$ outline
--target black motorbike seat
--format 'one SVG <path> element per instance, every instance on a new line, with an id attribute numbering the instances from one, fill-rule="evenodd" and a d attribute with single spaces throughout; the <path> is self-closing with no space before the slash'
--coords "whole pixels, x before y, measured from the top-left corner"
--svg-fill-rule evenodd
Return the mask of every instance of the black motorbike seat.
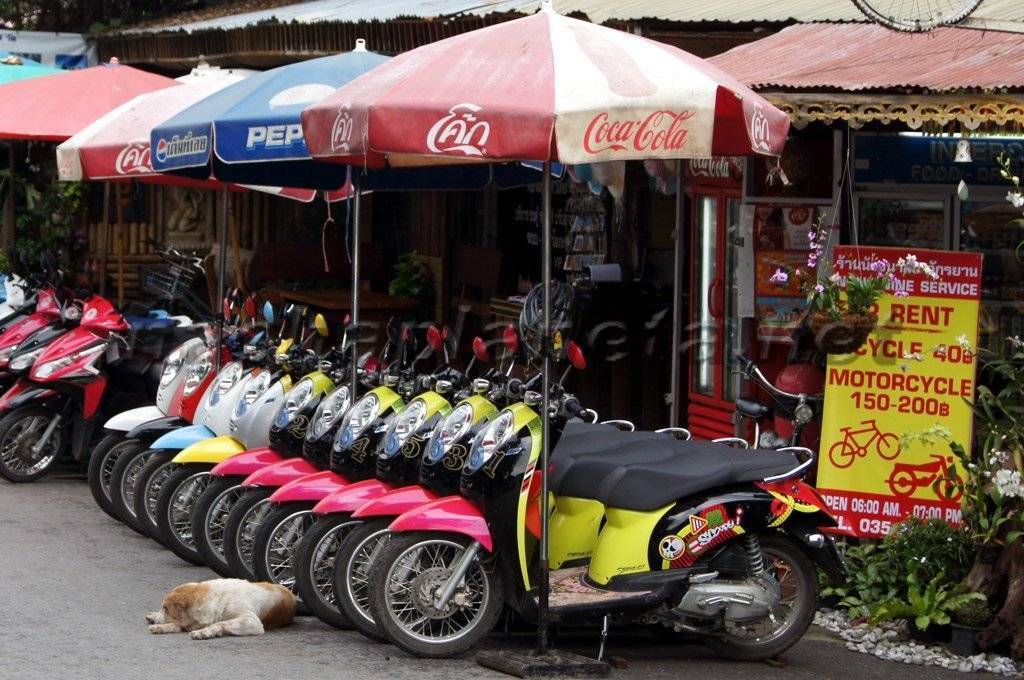
<path id="1" fill-rule="evenodd" d="M 583 457 L 576 460 L 571 474 L 561 478 L 557 489 L 552 487 L 556 494 L 597 500 L 609 507 L 640 511 L 651 511 L 701 491 L 736 483 L 750 482 L 785 473 L 797 466 L 799 462 L 792 453 L 769 450 L 745 450 L 708 442 L 658 440 L 629 445 L 610 455 Z"/>
<path id="2" fill-rule="evenodd" d="M 629 445 L 652 440 L 673 438 L 672 434 L 660 434 L 648 431 L 627 431 L 611 425 L 584 423 L 580 421 L 570 421 L 565 426 L 557 444 L 550 455 L 549 466 L 549 487 L 557 493 L 557 487 L 575 465 L 578 459 L 593 456 L 614 456 L 618 450 Z"/>

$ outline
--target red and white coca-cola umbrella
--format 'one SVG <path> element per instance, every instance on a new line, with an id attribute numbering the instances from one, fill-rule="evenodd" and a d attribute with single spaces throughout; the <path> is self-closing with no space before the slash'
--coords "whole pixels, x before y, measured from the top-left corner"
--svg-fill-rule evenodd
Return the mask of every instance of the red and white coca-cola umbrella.
<path id="1" fill-rule="evenodd" d="M 550 160 L 573 164 L 632 159 L 670 159 L 781 153 L 789 127 L 789 117 L 737 80 L 703 60 L 672 46 L 543 10 L 534 15 L 459 35 L 402 54 L 342 87 L 304 112 L 302 122 L 308 146 L 314 158 L 340 157 L 378 152 L 386 154 L 392 164 L 422 163 L 440 157 L 465 160 Z"/>
<path id="2" fill-rule="evenodd" d="M 96 180 L 130 180 L 216 189 L 224 187 L 223 183 L 212 179 L 206 181 L 155 172 L 150 161 L 150 135 L 152 128 L 188 107 L 225 87 L 243 79 L 245 75 L 228 70 L 200 68 L 179 80 L 177 85 L 137 96 L 100 117 L 57 147 L 57 162 L 59 178 L 65 181 Z M 258 190 L 306 202 L 312 201 L 318 192 L 312 190 L 276 187 L 252 187 Z"/>

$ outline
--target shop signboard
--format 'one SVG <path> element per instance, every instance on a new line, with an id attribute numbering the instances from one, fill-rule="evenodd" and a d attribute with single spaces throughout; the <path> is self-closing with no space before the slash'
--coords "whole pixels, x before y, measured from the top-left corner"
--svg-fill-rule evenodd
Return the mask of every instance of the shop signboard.
<path id="1" fill-rule="evenodd" d="M 940 518 L 952 524 L 960 524 L 960 506 L 953 482 L 960 474 L 946 442 L 901 441 L 901 435 L 921 432 L 939 423 L 949 429 L 954 440 L 970 451 L 972 432 L 972 402 L 975 389 L 975 357 L 981 285 L 982 255 L 974 253 L 847 246 L 835 247 L 835 273 L 843 277 L 864 269 L 876 258 L 893 262 L 910 254 L 931 265 L 940 275 L 936 281 L 919 274 L 901 275 L 897 284 L 902 293 L 885 295 L 878 303 L 879 326 L 857 354 L 832 356 L 828 359 L 817 485 L 845 534 L 874 538 L 885 536 L 893 525 L 912 515 L 925 518 Z"/>
<path id="2" fill-rule="evenodd" d="M 877 183 L 955 185 L 962 180 L 969 185 L 1003 184 L 997 159 L 1003 153 L 1015 158 L 1024 157 L 1024 138 L 968 137 L 972 161 L 966 163 L 954 161 L 959 137 L 880 134 L 858 134 L 855 139 L 855 180 L 858 184 Z"/>

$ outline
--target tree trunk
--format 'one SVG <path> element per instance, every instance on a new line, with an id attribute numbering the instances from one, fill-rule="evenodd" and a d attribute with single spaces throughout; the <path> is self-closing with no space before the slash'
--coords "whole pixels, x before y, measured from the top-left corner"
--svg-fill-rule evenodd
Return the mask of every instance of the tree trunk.
<path id="1" fill-rule="evenodd" d="M 1018 540 L 1003 548 L 993 565 L 977 559 L 967 579 L 967 584 L 973 590 L 985 594 L 992 604 L 1003 602 L 991 624 L 983 631 L 979 639 L 981 650 L 988 651 L 1005 641 L 1010 641 L 1011 656 L 1016 660 L 1024 660 L 1024 552 Z"/>

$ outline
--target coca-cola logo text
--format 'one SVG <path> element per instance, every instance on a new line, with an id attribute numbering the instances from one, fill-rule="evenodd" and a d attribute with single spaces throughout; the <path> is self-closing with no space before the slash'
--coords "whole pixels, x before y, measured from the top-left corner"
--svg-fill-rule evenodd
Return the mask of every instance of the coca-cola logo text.
<path id="1" fill-rule="evenodd" d="M 150 161 L 150 145 L 147 143 L 135 143 L 125 146 L 118 154 L 115 163 L 115 168 L 116 172 L 123 175 L 132 174 L 148 174 L 152 172 Z"/>
<path id="2" fill-rule="evenodd" d="M 427 136 L 427 146 L 434 153 L 458 152 L 468 156 L 483 156 L 486 151 L 485 147 L 490 133 L 490 124 L 476 115 L 482 108 L 470 103 L 461 103 L 452 107 L 447 115 L 438 120 L 430 129 Z"/>
<path id="3" fill-rule="evenodd" d="M 331 147 L 333 151 L 347 151 L 350 149 L 353 126 L 353 121 L 348 107 L 344 107 L 339 110 L 332 126 L 331 135 Z"/>
<path id="4" fill-rule="evenodd" d="M 679 151 L 685 146 L 689 131 L 684 123 L 695 115 L 693 111 L 676 112 L 669 110 L 660 110 L 651 113 L 641 120 L 613 120 L 606 111 L 595 116 L 587 126 L 584 135 L 583 146 L 588 153 L 595 154 L 610 150 L 619 151 Z"/>
<path id="5" fill-rule="evenodd" d="M 758 151 L 771 152 L 771 138 L 769 121 L 762 108 L 759 104 L 755 104 L 750 123 L 750 136 L 753 149 Z"/>

